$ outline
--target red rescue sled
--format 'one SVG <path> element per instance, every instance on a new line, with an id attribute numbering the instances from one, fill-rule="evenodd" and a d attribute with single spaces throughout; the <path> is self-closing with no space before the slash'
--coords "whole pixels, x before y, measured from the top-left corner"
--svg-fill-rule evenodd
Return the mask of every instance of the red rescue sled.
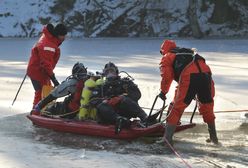
<path id="1" fill-rule="evenodd" d="M 137 120 L 131 121 L 131 127 L 127 129 L 123 128 L 120 133 L 116 134 L 115 133 L 115 126 L 113 125 L 108 125 L 100 124 L 95 121 L 90 120 L 88 121 L 81 121 L 69 119 L 61 118 L 53 118 L 44 116 L 34 115 L 28 115 L 27 118 L 28 118 L 32 121 L 34 125 L 38 125 L 38 126 L 62 132 L 67 132 L 85 135 L 105 137 L 119 139 L 131 140 L 134 139 L 141 137 L 148 136 L 163 136 L 165 130 L 164 126 L 161 122 L 161 118 L 164 110 L 166 108 L 165 104 L 165 100 L 164 99 L 162 108 L 155 114 L 160 114 L 158 121 L 160 122 L 146 127 L 141 127 L 138 121 Z M 196 108 L 195 108 L 191 118 L 190 123 L 177 125 L 176 132 L 182 131 L 191 128 L 193 128 L 196 124 L 192 123 L 192 121 Z M 149 116 L 151 116 L 155 104 L 158 98 L 158 96 L 157 95 L 152 106 Z"/>
<path id="2" fill-rule="evenodd" d="M 32 121 L 34 125 L 38 125 L 38 126 L 62 132 L 67 132 L 85 135 L 96 136 L 112 138 L 119 139 L 131 140 L 137 138 L 146 136 L 150 136 L 154 135 L 158 136 L 162 136 L 164 131 L 164 128 L 163 124 L 159 123 L 154 124 L 150 126 L 144 128 L 140 127 L 140 126 L 137 121 L 132 121 L 131 127 L 128 129 L 122 129 L 122 130 L 119 134 L 115 134 L 115 129 L 114 125 L 106 125 L 100 124 L 95 121 L 78 121 L 69 119 L 59 118 L 49 118 L 44 116 L 32 115 L 28 115 L 27 118 L 28 118 Z M 194 127 L 196 125 L 193 123 L 189 123 L 187 124 L 182 124 L 177 126 L 176 131 L 177 132 L 190 128 Z"/>

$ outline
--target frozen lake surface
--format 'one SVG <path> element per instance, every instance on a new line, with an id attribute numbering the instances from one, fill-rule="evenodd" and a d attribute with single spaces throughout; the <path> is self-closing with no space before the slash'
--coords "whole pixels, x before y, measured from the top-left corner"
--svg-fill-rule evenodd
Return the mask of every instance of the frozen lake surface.
<path id="1" fill-rule="evenodd" d="M 27 78 L 13 108 L 11 103 L 24 76 L 31 48 L 37 39 L 0 39 L 0 88 L 1 92 L 0 99 L 0 162 L 1 168 L 10 168 L 14 167 L 23 168 L 48 168 L 59 167 L 63 168 L 74 167 L 145 167 L 187 167 L 177 156 L 169 152 L 167 147 L 157 142 L 160 138 L 143 138 L 130 142 L 96 137 L 80 136 L 71 134 L 59 133 L 49 130 L 36 127 L 25 117 L 32 108 L 33 90 L 30 80 Z M 120 38 L 100 39 L 69 39 L 61 45 L 61 58 L 55 70 L 57 77 L 61 81 L 70 75 L 71 69 L 75 62 L 80 61 L 92 72 L 101 71 L 104 65 L 109 61 L 116 63 L 120 70 L 127 71 L 135 80 L 142 92 L 142 97 L 139 102 L 142 107 L 151 107 L 155 97 L 159 92 L 160 75 L 158 67 L 161 57 L 159 53 L 159 48 L 163 39 L 153 38 L 136 39 Z M 218 134 L 221 145 L 217 146 L 205 143 L 205 139 L 208 137 L 207 128 L 200 115 L 196 115 L 194 120 L 198 125 L 194 128 L 175 135 L 175 147 L 184 160 L 192 167 L 206 167 L 240 168 L 248 166 L 248 123 L 243 112 L 223 112 L 216 114 L 216 122 Z M 204 56 L 212 69 L 216 87 L 215 106 L 215 111 L 247 110 L 248 90 L 248 40 L 176 40 L 178 46 L 197 48 L 200 55 Z M 168 95 L 167 105 L 172 98 L 174 83 Z M 189 120 L 189 115 L 185 114 L 181 120 Z M 185 111 L 192 111 L 194 103 Z"/>

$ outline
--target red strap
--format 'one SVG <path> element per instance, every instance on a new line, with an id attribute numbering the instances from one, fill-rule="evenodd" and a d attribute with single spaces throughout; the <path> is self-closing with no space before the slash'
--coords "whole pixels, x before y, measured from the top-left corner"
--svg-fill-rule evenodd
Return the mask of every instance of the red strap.
<path id="1" fill-rule="evenodd" d="M 117 105 L 119 102 L 120 104 L 121 99 L 122 101 L 122 96 L 118 96 L 111 98 L 107 100 L 107 104 L 111 105 L 113 107 Z"/>

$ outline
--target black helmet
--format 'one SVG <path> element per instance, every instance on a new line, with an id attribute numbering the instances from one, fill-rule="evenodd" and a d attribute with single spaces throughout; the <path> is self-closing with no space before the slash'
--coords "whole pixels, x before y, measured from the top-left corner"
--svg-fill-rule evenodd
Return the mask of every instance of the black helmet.
<path id="1" fill-rule="evenodd" d="M 67 29 L 65 25 L 60 23 L 58 24 L 54 27 L 52 23 L 51 25 L 50 23 L 46 25 L 47 29 L 52 35 L 56 37 L 61 36 L 65 36 L 67 33 Z"/>
<path id="2" fill-rule="evenodd" d="M 113 74 L 109 76 L 114 76 L 112 75 L 117 76 L 118 76 L 119 72 L 118 68 L 114 63 L 110 62 L 108 63 L 104 66 L 103 73 L 107 78 L 110 73 Z"/>
<path id="3" fill-rule="evenodd" d="M 61 36 L 65 36 L 67 33 L 67 29 L 65 25 L 61 23 L 57 24 L 54 28 L 54 34 L 56 37 Z"/>
<path id="4" fill-rule="evenodd" d="M 79 62 L 75 63 L 72 69 L 72 75 L 81 74 L 81 73 L 86 74 L 87 74 L 87 68 L 84 68 L 86 67 L 82 64 L 84 63 L 80 63 Z"/>

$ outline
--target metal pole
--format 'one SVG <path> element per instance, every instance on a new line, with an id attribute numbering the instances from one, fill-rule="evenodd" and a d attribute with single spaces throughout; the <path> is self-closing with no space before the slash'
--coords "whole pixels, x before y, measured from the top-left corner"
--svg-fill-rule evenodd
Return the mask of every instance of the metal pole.
<path id="1" fill-rule="evenodd" d="M 26 73 L 22 81 L 18 90 L 14 99 L 12 103 L 12 107 L 13 105 L 16 100 L 19 93 L 24 82 L 26 78 L 27 74 Z"/>

